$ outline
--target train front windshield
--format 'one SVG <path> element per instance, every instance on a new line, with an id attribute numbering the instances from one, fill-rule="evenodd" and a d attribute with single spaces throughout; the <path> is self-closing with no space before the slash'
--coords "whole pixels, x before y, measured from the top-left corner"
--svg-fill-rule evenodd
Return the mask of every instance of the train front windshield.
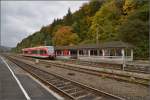
<path id="1" fill-rule="evenodd" d="M 54 47 L 52 46 L 47 47 L 48 49 L 48 54 L 54 54 Z"/>

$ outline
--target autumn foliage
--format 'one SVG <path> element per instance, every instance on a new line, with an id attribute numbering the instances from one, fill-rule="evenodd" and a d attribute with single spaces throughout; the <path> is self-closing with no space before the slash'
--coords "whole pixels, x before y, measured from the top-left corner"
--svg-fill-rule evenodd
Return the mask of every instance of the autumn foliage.
<path id="1" fill-rule="evenodd" d="M 54 45 L 74 45 L 78 43 L 78 35 L 75 33 L 73 33 L 72 28 L 68 26 L 63 26 L 61 27 L 54 33 L 53 42 Z"/>
<path id="2" fill-rule="evenodd" d="M 68 13 L 61 19 L 54 19 L 54 21 L 48 25 L 47 26 L 43 26 L 38 32 L 36 32 L 32 35 L 24 39 L 19 43 L 18 44 L 16 48 L 13 50 L 19 52 L 22 48 L 35 46 L 42 45 L 73 45 L 78 44 L 95 43 L 98 38 L 98 42 L 113 41 L 117 40 L 127 42 L 135 46 L 134 52 L 134 56 L 137 58 L 148 58 L 149 54 L 149 4 L 148 0 L 92 0 L 88 3 L 84 4 L 83 5 L 80 9 L 73 13 L 72 14 L 71 9 L 68 9 Z"/>

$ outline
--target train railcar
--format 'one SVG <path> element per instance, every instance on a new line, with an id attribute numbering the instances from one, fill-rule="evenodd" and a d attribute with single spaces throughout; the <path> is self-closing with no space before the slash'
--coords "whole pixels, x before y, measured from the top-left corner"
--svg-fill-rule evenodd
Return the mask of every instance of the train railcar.
<path id="1" fill-rule="evenodd" d="M 41 58 L 47 58 L 54 59 L 55 58 L 55 54 L 54 47 L 52 46 L 40 46 L 38 47 L 26 48 L 22 49 L 23 55 L 26 56 L 34 57 Z"/>

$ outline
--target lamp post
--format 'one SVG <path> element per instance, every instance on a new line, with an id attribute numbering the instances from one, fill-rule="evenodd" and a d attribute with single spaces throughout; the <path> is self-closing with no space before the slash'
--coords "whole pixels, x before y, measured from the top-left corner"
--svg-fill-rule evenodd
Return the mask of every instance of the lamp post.
<path id="1" fill-rule="evenodd" d="M 96 25 L 97 29 L 96 27 L 96 42 L 97 46 L 99 42 L 99 32 L 100 28 L 104 33 L 104 30 L 101 25 L 97 24 Z"/>
<path id="2" fill-rule="evenodd" d="M 97 29 L 96 27 L 96 44 L 98 48 L 100 49 L 98 45 L 99 45 L 99 32 L 100 28 L 104 33 L 104 30 L 101 25 L 97 24 L 96 25 Z M 98 51 L 97 52 L 98 56 L 99 54 L 99 49 Z M 103 51 L 103 53 L 104 53 L 104 52 Z"/>
<path id="3" fill-rule="evenodd" d="M 98 46 L 99 38 L 99 33 L 98 35 L 99 31 L 98 24 L 96 30 L 97 30 L 96 33 L 96 43 Z"/>
<path id="4" fill-rule="evenodd" d="M 101 25 L 96 24 L 96 45 L 98 45 L 99 41 L 99 26 Z"/>

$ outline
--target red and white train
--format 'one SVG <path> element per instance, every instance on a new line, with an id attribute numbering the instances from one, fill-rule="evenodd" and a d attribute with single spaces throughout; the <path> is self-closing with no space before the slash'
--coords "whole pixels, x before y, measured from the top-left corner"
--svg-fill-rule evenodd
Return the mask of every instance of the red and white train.
<path id="1" fill-rule="evenodd" d="M 38 47 L 26 48 L 22 49 L 23 55 L 26 56 L 34 57 L 41 58 L 47 58 L 54 59 L 55 58 L 55 54 L 54 47 L 52 46 L 40 46 Z"/>

